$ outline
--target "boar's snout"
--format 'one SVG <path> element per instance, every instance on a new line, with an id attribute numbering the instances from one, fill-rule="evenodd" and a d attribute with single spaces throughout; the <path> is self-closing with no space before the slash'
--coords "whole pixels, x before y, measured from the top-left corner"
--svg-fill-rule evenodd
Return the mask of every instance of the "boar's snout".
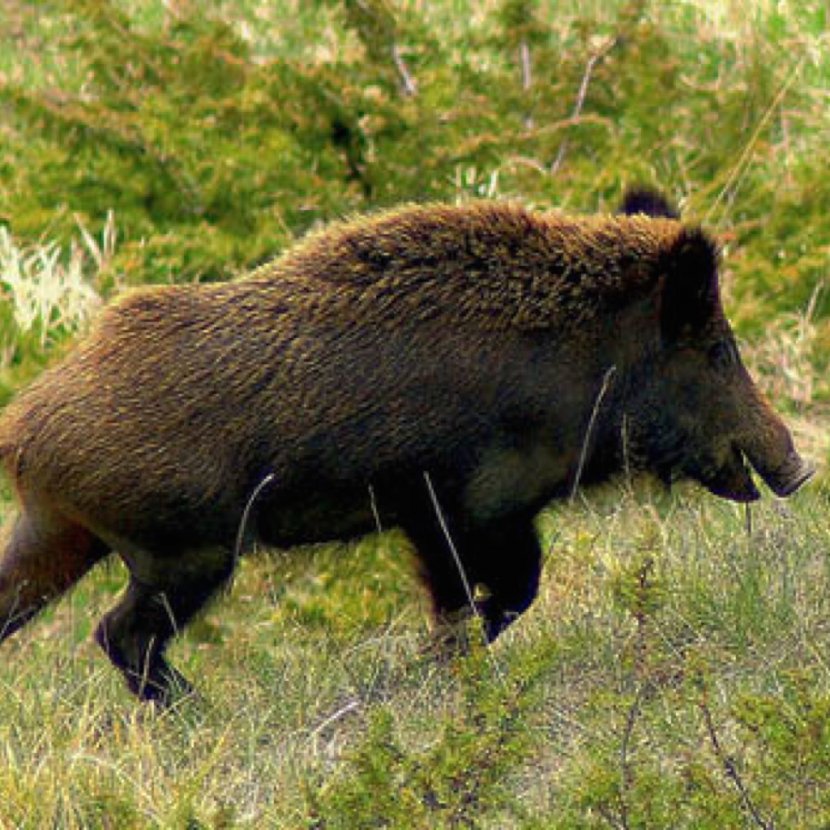
<path id="1" fill-rule="evenodd" d="M 786 497 L 798 490 L 805 482 L 811 478 L 815 471 L 815 466 L 806 461 L 793 449 L 788 454 L 783 464 L 774 469 L 764 469 L 753 462 L 753 466 L 757 469 L 767 484 L 778 497 Z"/>
<path id="2" fill-rule="evenodd" d="M 786 497 L 798 490 L 815 472 L 814 466 L 803 459 L 795 449 L 790 432 L 783 423 L 769 410 L 764 401 L 757 411 L 762 415 L 752 434 L 742 447 L 750 463 L 777 496 Z"/>
<path id="3" fill-rule="evenodd" d="M 752 479 L 745 458 L 777 496 L 786 497 L 798 490 L 815 472 L 814 466 L 803 460 L 792 447 L 786 452 L 783 462 L 771 465 L 765 457 L 748 451 L 744 453 L 738 446 L 733 446 L 729 456 L 714 473 L 707 476 L 698 476 L 713 494 L 739 502 L 751 502 L 760 498 L 760 494 Z"/>
<path id="4" fill-rule="evenodd" d="M 753 480 L 752 471 L 758 474 L 775 495 L 783 498 L 793 494 L 816 472 L 814 466 L 803 459 L 795 449 L 791 433 L 749 379 L 748 375 L 743 374 L 744 383 L 734 385 L 738 392 L 731 422 L 738 428 L 730 434 L 728 425 L 730 418 L 717 417 L 715 424 L 721 432 L 709 440 L 708 450 L 705 438 L 701 444 L 693 442 L 688 446 L 686 472 L 705 486 L 714 494 L 737 502 L 751 502 L 761 497 Z M 706 429 L 704 436 L 713 434 Z M 709 430 L 714 425 L 709 421 Z"/>

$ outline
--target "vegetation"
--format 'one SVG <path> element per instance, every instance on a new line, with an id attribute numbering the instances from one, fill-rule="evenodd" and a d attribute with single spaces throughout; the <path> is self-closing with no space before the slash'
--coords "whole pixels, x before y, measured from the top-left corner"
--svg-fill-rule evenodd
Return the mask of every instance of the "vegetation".
<path id="1" fill-rule="evenodd" d="M 753 370 L 816 461 L 827 457 L 830 223 L 827 8 L 823 3 L 500 0 L 423 3 L 412 0 L 222 0 L 208 16 L 196 0 L 8 0 L 0 13 L 0 397 L 4 400 L 82 332 L 101 300 L 134 283 L 224 279 L 273 255 L 320 221 L 405 200 L 511 197 L 538 205 L 588 211 L 612 209 L 625 182 L 656 183 L 721 236 L 729 315 L 736 320 Z M 248 559 L 229 593 L 175 645 L 174 661 L 199 682 L 201 694 L 164 713 L 136 706 L 89 638 L 92 625 L 124 584 L 121 566 L 103 567 L 0 652 L 0 827 L 572 828 L 820 828 L 830 826 L 830 534 L 826 516 L 827 485 L 821 477 L 812 489 L 783 504 L 769 500 L 747 512 L 686 487 L 669 494 L 625 481 L 543 513 L 538 527 L 550 550 L 540 600 L 495 647 L 446 664 L 425 653 L 425 617 L 402 536 L 391 533 L 351 546 Z"/>

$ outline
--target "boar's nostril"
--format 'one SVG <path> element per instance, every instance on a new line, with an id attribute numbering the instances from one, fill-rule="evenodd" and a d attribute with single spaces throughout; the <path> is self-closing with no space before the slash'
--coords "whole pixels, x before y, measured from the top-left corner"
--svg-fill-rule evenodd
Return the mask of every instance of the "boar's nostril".
<path id="1" fill-rule="evenodd" d="M 815 474 L 815 467 L 812 463 L 806 462 L 796 455 L 790 461 L 783 470 L 768 478 L 769 487 L 780 497 L 786 497 L 795 492 Z"/>

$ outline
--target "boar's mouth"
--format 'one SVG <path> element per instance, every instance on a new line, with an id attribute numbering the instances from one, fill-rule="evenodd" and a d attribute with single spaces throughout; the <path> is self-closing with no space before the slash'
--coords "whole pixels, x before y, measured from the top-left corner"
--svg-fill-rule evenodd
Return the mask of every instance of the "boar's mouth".
<path id="1" fill-rule="evenodd" d="M 715 495 L 738 502 L 751 502 L 760 498 L 760 494 L 752 478 L 750 466 L 757 471 L 773 492 L 780 497 L 787 497 L 799 489 L 815 473 L 815 468 L 803 460 L 793 449 L 787 456 L 783 464 L 772 469 L 751 456 L 747 457 L 738 447 L 733 445 L 731 453 L 726 462 L 711 474 L 701 474 L 695 477 Z"/>
<path id="2" fill-rule="evenodd" d="M 704 473 L 700 471 L 695 477 L 711 492 L 717 496 L 738 502 L 751 502 L 760 499 L 760 493 L 753 481 L 751 472 L 743 454 L 738 447 L 733 446 L 730 456 L 718 469 Z"/>

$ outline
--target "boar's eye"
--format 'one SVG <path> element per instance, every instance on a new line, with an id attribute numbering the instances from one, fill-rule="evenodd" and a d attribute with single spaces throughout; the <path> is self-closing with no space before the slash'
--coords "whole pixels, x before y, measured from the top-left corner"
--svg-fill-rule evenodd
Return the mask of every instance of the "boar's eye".
<path id="1" fill-rule="evenodd" d="M 708 358 L 711 366 L 718 371 L 725 371 L 734 367 L 739 364 L 740 360 L 736 345 L 731 339 L 720 341 L 710 348 L 708 354 Z"/>

